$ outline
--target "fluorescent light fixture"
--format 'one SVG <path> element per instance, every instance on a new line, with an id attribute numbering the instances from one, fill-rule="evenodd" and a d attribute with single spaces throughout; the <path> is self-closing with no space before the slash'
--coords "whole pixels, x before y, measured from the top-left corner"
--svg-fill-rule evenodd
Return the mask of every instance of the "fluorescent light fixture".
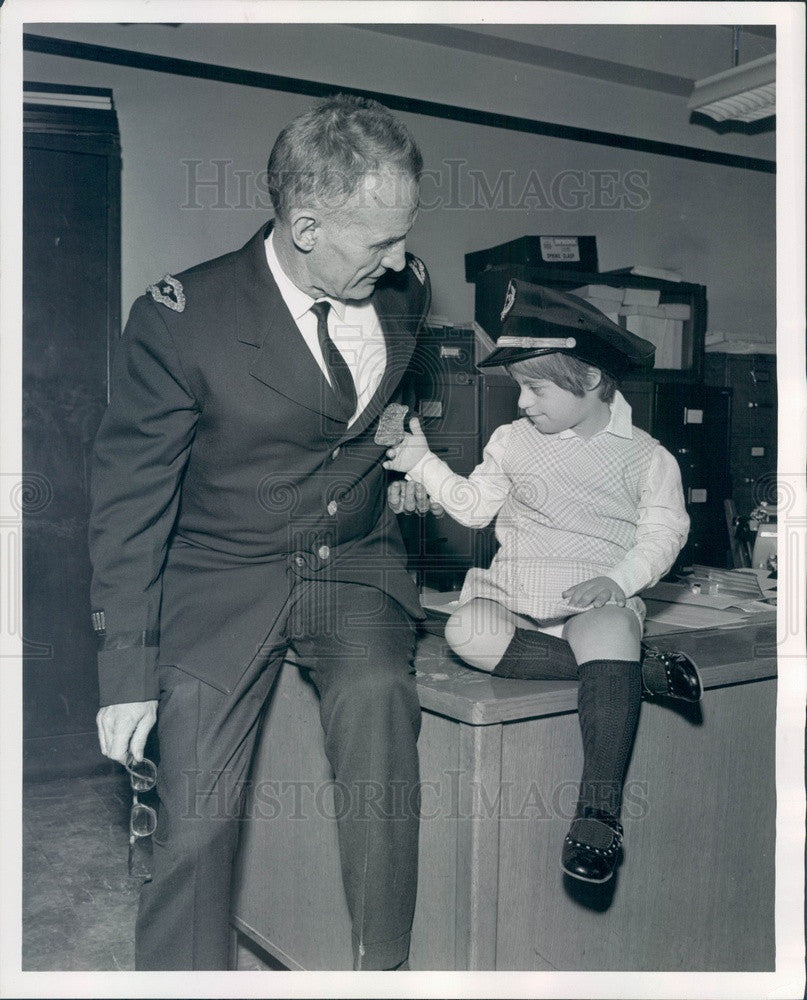
<path id="1" fill-rule="evenodd" d="M 743 122 L 752 122 L 775 114 L 775 52 L 767 56 L 728 70 L 695 83 L 688 106 L 690 110 L 706 115 L 719 122 L 729 120 Z"/>

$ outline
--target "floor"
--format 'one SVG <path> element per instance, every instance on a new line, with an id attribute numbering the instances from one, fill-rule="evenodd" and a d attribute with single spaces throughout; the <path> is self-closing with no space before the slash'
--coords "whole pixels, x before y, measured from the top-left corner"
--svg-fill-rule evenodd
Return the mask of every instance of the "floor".
<path id="1" fill-rule="evenodd" d="M 80 777 L 27 782 L 23 796 L 23 867 L 22 970 L 27 971 L 122 971 L 134 969 L 134 931 L 139 887 L 150 869 L 150 845 L 147 839 L 136 844 L 133 876 L 128 875 L 128 822 L 131 794 L 127 774 L 117 770 Z M 268 956 L 255 953 L 239 943 L 237 969 L 262 970 L 282 968 Z"/>
<path id="2" fill-rule="evenodd" d="M 134 966 L 133 936 L 139 886 L 143 876 L 129 876 L 127 870 L 129 809 L 131 800 L 128 778 L 121 768 L 121 773 L 28 782 L 23 793 L 23 913 L 22 970 L 87 970 L 102 971 L 131 970 Z M 141 872 L 148 864 L 148 851 L 138 848 L 138 859 Z"/>

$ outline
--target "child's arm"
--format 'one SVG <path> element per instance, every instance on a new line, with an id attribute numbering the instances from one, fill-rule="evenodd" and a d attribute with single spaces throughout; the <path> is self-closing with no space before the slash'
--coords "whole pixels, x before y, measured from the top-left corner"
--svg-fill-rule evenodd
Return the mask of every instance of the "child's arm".
<path id="1" fill-rule="evenodd" d="M 646 482 L 640 499 L 634 546 L 608 575 L 622 590 L 626 596 L 631 596 L 656 583 L 668 572 L 686 541 L 690 523 L 685 507 L 679 467 L 672 455 L 658 444 L 652 456 Z"/>
<path id="2" fill-rule="evenodd" d="M 448 465 L 430 451 L 418 419 L 414 416 L 410 421 L 410 430 L 399 445 L 387 449 L 388 460 L 383 463 L 385 468 L 407 473 L 409 478 L 424 486 L 432 500 L 442 506 L 456 520 L 468 527 L 482 527 L 488 524 L 499 511 L 511 488 L 511 480 L 502 470 L 501 461 L 510 431 L 510 424 L 497 428 L 485 449 L 482 463 L 466 478 L 453 473 Z"/>

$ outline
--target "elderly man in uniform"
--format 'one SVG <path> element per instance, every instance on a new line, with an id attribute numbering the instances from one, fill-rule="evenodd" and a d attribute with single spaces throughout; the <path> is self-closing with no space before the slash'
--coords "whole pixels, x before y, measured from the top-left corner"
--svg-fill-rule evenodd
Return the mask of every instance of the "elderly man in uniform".
<path id="1" fill-rule="evenodd" d="M 91 528 L 93 624 L 101 639 L 99 737 L 105 755 L 128 765 L 141 760 L 147 736 L 156 719 L 160 757 L 152 881 L 143 886 L 136 932 L 137 969 L 226 969 L 231 874 L 243 794 L 262 714 L 276 674 L 290 646 L 318 689 L 327 755 L 349 805 L 339 811 L 339 841 L 356 970 L 406 967 L 417 879 L 419 707 L 413 670 L 414 620 L 422 616 L 394 515 L 385 502 L 384 441 L 378 418 L 405 393 L 405 376 L 431 296 L 424 263 L 404 251 L 417 211 L 422 158 L 405 126 L 376 102 L 337 94 L 291 122 L 277 139 L 267 167 L 275 218 L 240 249 L 159 281 L 135 302 L 113 364 L 111 398 L 95 447 Z"/>

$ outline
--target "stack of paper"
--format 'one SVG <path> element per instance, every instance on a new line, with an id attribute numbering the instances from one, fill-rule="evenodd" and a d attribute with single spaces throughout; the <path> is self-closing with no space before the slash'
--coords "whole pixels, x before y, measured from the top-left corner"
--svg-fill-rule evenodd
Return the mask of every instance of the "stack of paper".
<path id="1" fill-rule="evenodd" d="M 729 332 L 707 331 L 705 339 L 705 351 L 712 352 L 738 354 L 764 353 L 775 354 L 776 350 L 775 342 L 767 341 L 751 340 L 742 338 L 748 338 L 749 333 L 737 334 Z"/>
<path id="2" fill-rule="evenodd" d="M 600 299 L 612 302 L 621 303 L 623 298 L 624 289 L 608 285 L 589 284 L 572 290 L 574 295 L 592 300 Z"/>
<path id="3" fill-rule="evenodd" d="M 683 584 L 663 582 L 643 591 L 641 596 L 647 606 L 647 619 L 654 624 L 648 634 L 658 634 L 659 626 L 681 628 L 702 628 L 728 626 L 751 620 L 760 621 L 775 620 L 775 590 L 766 592 L 764 601 L 762 595 L 765 590 L 761 573 L 739 571 L 727 571 L 698 566 Z"/>
<path id="4" fill-rule="evenodd" d="M 621 312 L 621 323 L 626 329 L 640 337 L 651 342 L 656 348 L 654 367 L 666 369 L 681 369 L 683 365 L 683 321 L 667 318 L 663 315 L 648 315 L 632 311 L 628 314 Z"/>
<path id="5" fill-rule="evenodd" d="M 691 309 L 689 304 L 685 303 L 662 303 L 659 307 L 664 313 L 665 317 L 669 319 L 675 319 L 685 321 L 690 319 L 691 315 Z"/>
<path id="6" fill-rule="evenodd" d="M 746 620 L 746 616 L 742 611 L 724 610 L 690 604 L 646 600 L 647 620 L 667 626 L 677 626 L 696 629 L 719 627 L 738 623 Z"/>
<path id="7" fill-rule="evenodd" d="M 606 285 L 590 284 L 573 289 L 573 294 L 583 298 L 613 321 L 653 344 L 656 349 L 654 368 L 679 369 L 684 368 L 683 345 L 683 323 L 691 318 L 691 309 L 688 303 L 661 303 L 659 289 L 624 288 Z M 653 277 L 664 277 L 668 280 L 680 280 L 680 275 L 669 277 L 674 274 L 657 269 L 658 273 Z M 652 269 L 638 270 L 634 268 L 630 273 L 644 273 Z"/>
<path id="8" fill-rule="evenodd" d="M 660 291 L 657 289 L 633 288 L 625 288 L 623 294 L 623 305 L 637 305 L 653 307 L 658 307 L 660 299 Z"/>
<path id="9" fill-rule="evenodd" d="M 614 322 L 618 322 L 618 311 L 622 304 L 624 289 L 605 285 L 587 285 L 573 290 L 573 294 L 583 298 Z"/>

